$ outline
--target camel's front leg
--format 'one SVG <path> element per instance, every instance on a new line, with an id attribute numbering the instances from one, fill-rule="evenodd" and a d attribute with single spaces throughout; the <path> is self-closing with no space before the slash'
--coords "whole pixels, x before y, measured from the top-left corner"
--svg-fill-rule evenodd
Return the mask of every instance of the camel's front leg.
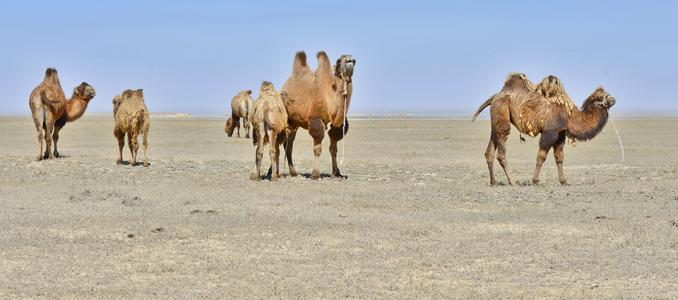
<path id="1" fill-rule="evenodd" d="M 540 171 L 543 163 L 547 157 L 549 151 L 555 142 L 557 138 L 557 134 L 553 132 L 543 132 L 540 137 L 539 148 L 537 156 L 535 171 L 534 175 L 532 180 L 535 185 L 539 184 L 540 180 L 539 181 Z"/>
<path id="2" fill-rule="evenodd" d="M 332 165 L 332 176 L 342 178 L 346 178 L 341 172 L 338 167 L 337 160 L 337 154 L 338 150 L 337 145 L 340 140 L 344 137 L 344 130 L 341 128 L 331 127 L 329 131 L 330 143 L 329 150 L 331 155 Z M 346 122 L 346 126 L 348 126 L 348 122 Z"/>
<path id="3" fill-rule="evenodd" d="M 561 185 L 566 185 L 568 184 L 564 174 L 563 168 L 564 156 L 564 148 L 566 141 L 566 133 L 561 133 L 558 138 L 558 139 L 553 147 L 554 149 L 554 156 L 557 166 L 559 178 Z"/>
<path id="4" fill-rule="evenodd" d="M 289 175 L 293 177 L 298 176 L 298 174 L 293 164 L 292 154 L 293 146 L 294 141 L 296 136 L 296 128 L 288 130 L 287 138 L 284 145 L 286 158 L 288 163 Z"/>
<path id="5" fill-rule="evenodd" d="M 502 136 L 498 136 L 497 139 L 497 145 L 496 143 L 497 151 L 497 159 L 503 170 L 507 178 L 508 184 L 509 185 L 513 186 L 514 184 L 509 174 L 508 163 L 506 156 L 506 144 L 508 136 L 509 135 L 504 135 Z"/>
<path id="6" fill-rule="evenodd" d="M 118 143 L 119 155 L 116 164 L 121 165 L 123 162 L 122 152 L 124 147 L 125 132 L 116 127 L 114 130 L 114 135 L 116 138 Z"/>
<path id="7" fill-rule="evenodd" d="M 142 141 L 144 149 L 144 158 L 143 165 L 144 167 L 148 167 L 150 165 L 147 157 L 148 139 L 149 125 L 147 124 L 144 125 Z"/>
<path id="8" fill-rule="evenodd" d="M 325 127 L 323 122 L 319 119 L 312 119 L 309 123 L 309 134 L 313 137 L 314 141 L 314 148 L 313 150 L 314 154 L 314 158 L 312 168 L 311 179 L 319 179 L 320 177 L 319 165 L 320 157 L 322 150 L 322 141 L 324 137 Z"/>

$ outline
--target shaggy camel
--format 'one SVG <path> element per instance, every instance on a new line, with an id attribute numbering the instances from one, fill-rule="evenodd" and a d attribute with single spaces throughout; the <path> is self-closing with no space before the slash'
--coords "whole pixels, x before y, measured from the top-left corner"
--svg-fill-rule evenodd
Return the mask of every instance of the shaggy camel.
<path id="1" fill-rule="evenodd" d="M 57 146 L 60 131 L 68 122 L 72 122 L 80 118 L 84 113 L 88 105 L 89 101 L 95 97 L 96 93 L 93 87 L 84 82 L 74 89 L 71 99 L 67 100 L 60 83 L 56 69 L 48 68 L 45 73 L 44 79 L 31 93 L 29 99 L 29 104 L 36 129 L 38 134 L 39 148 L 38 160 L 60 157 Z M 54 151 L 51 153 L 51 148 L 52 140 L 54 143 Z M 43 155 L 43 140 L 46 147 Z"/>
<path id="2" fill-rule="evenodd" d="M 285 92 L 277 92 L 271 82 L 264 81 L 260 88 L 259 96 L 254 106 L 251 122 L 253 126 L 253 144 L 257 146 L 256 151 L 255 165 L 249 177 L 253 180 L 261 180 L 261 163 L 263 156 L 265 144 L 269 143 L 270 151 L 269 150 L 271 163 L 270 172 L 271 180 L 275 181 L 280 177 L 279 172 L 279 157 L 280 151 L 279 147 L 286 139 L 286 135 L 285 131 L 287 127 L 288 117 L 284 104 L 284 100 L 286 96 Z"/>
<path id="3" fill-rule="evenodd" d="M 329 124 L 330 151 L 332 162 L 332 176 L 343 177 L 337 165 L 337 144 L 344 136 L 348 129 L 348 122 L 345 117 L 351 101 L 353 84 L 352 79 L 354 68 L 356 61 L 351 55 L 342 55 L 337 61 L 333 68 L 326 53 L 322 51 L 317 54 L 318 66 L 313 73 L 307 63 L 306 55 L 303 51 L 296 53 L 292 73 L 281 89 L 287 93 L 285 104 L 289 117 L 288 139 L 286 145 L 286 155 L 288 162 L 290 175 L 294 177 L 298 174 L 293 165 L 292 152 L 297 129 L 301 127 L 308 130 L 314 141 L 314 158 L 311 176 L 314 180 L 320 178 L 319 163 L 325 131 Z"/>
<path id="4" fill-rule="evenodd" d="M 138 134 L 142 133 L 142 141 L 144 149 L 144 157 L 143 166 L 148 167 L 147 151 L 148 145 L 147 139 L 150 126 L 150 116 L 146 106 L 142 89 L 133 90 L 127 89 L 121 95 L 115 96 L 113 100 L 113 112 L 115 121 L 114 134 L 118 142 L 119 154 L 117 164 L 123 164 L 122 152 L 125 142 L 125 135 L 127 135 L 128 141 L 128 146 L 132 157 L 131 162 L 132 166 L 136 165 L 138 149 Z"/>
<path id="5" fill-rule="evenodd" d="M 474 116 L 474 120 L 481 111 L 490 105 L 491 119 L 491 135 L 485 155 L 492 185 L 496 183 L 493 171 L 493 164 L 496 150 L 496 157 L 506 174 L 509 186 L 514 184 L 509 175 L 506 153 L 506 142 L 512 124 L 522 133 L 528 134 L 533 137 L 541 133 L 535 171 L 532 181 L 538 185 L 540 169 L 550 149 L 553 148 L 559 176 L 559 180 L 562 185 L 568 184 L 563 171 L 564 147 L 567 138 L 580 141 L 585 141 L 594 138 L 605 126 L 608 116 L 608 110 L 616 103 L 615 99 L 601 87 L 595 90 L 584 102 L 581 110 L 567 103 L 569 99 L 557 77 L 549 75 L 536 89 L 524 74 L 515 73 L 509 75 L 501 91 L 494 95 L 479 107 Z"/>
<path id="6" fill-rule="evenodd" d="M 240 119 L 243 118 L 243 126 L 245 130 L 246 138 L 250 138 L 250 119 L 252 115 L 253 105 L 253 100 L 251 96 L 252 92 L 251 90 L 246 90 L 240 92 L 232 98 L 231 105 L 231 111 L 232 109 L 231 117 L 227 121 L 225 125 L 225 131 L 230 138 L 232 136 L 234 129 L 237 129 L 237 136 L 240 137 Z"/>

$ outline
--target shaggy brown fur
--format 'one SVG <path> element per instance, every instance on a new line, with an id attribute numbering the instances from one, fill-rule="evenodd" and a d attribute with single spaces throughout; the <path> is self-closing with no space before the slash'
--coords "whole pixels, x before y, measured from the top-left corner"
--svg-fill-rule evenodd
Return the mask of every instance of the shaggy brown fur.
<path id="1" fill-rule="evenodd" d="M 95 90 L 91 86 L 84 82 L 74 89 L 71 99 L 67 100 L 59 80 L 57 70 L 52 68 L 47 68 L 44 79 L 31 93 L 29 97 L 29 104 L 36 129 L 38 133 L 39 149 L 38 160 L 57 157 L 60 156 L 57 146 L 60 130 L 64 127 L 66 123 L 75 121 L 83 115 L 89 102 L 96 94 Z M 54 143 L 54 152 L 51 151 L 52 140 Z M 43 154 L 43 141 L 46 147 Z"/>
<path id="2" fill-rule="evenodd" d="M 599 88 L 590 96 L 586 100 L 580 110 L 575 107 L 570 108 L 567 99 L 569 99 L 560 82 L 555 76 L 550 76 L 544 79 L 536 89 L 524 74 L 515 73 L 509 75 L 502 90 L 483 103 L 476 112 L 474 119 L 486 106 L 491 106 L 491 137 L 485 154 L 490 176 L 490 182 L 493 186 L 496 182 L 493 171 L 493 164 L 496 150 L 496 157 L 506 174 L 509 186 L 514 184 L 509 175 L 506 154 L 506 142 L 512 124 L 517 128 L 519 132 L 528 134 L 533 137 L 541 133 L 535 172 L 533 178 L 533 183 L 538 185 L 540 169 L 550 149 L 553 148 L 561 185 L 567 183 L 563 172 L 564 146 L 567 137 L 577 140 L 585 141 L 593 138 L 601 131 L 606 123 L 609 110 L 617 101 L 603 89 Z"/>
<path id="3" fill-rule="evenodd" d="M 252 92 L 251 90 L 246 90 L 240 92 L 232 98 L 231 105 L 231 111 L 232 109 L 231 117 L 227 121 L 224 130 L 230 138 L 237 127 L 237 136 L 240 137 L 240 119 L 243 118 L 243 125 L 246 134 L 246 138 L 250 138 L 250 126 L 252 113 L 254 104 L 253 103 L 254 101 L 251 96 Z"/>
<path id="4" fill-rule="evenodd" d="M 128 145 L 131 155 L 131 165 L 136 166 L 138 149 L 138 137 L 141 132 L 142 136 L 142 141 L 144 148 L 144 158 L 143 165 L 148 168 L 149 164 L 147 154 L 148 143 L 147 139 L 150 126 L 150 115 L 146 106 L 142 89 L 133 90 L 127 89 L 121 95 L 115 96 L 113 100 L 113 111 L 115 122 L 114 130 L 113 132 L 118 142 L 119 156 L 116 164 L 122 164 L 123 161 L 122 152 L 125 142 L 125 135 L 127 135 L 128 141 Z"/>
<path id="5" fill-rule="evenodd" d="M 332 160 L 332 176 L 343 177 L 337 165 L 336 157 L 338 141 L 342 139 L 349 123 L 345 118 L 346 113 L 350 105 L 353 85 L 352 80 L 353 72 L 356 61 L 351 55 L 341 55 L 333 68 L 326 53 L 322 51 L 317 54 L 318 66 L 314 73 L 308 66 L 305 52 L 298 52 L 295 57 L 292 73 L 285 83 L 282 89 L 288 95 L 285 104 L 289 117 L 288 139 L 286 150 L 286 154 L 291 177 L 298 174 L 293 166 L 292 151 L 297 129 L 301 127 L 308 130 L 314 141 L 314 158 L 311 176 L 314 180 L 320 178 L 319 162 L 324 134 L 329 124 L 330 144 L 329 148 Z"/>
<path id="6" fill-rule="evenodd" d="M 257 146 L 256 151 L 255 165 L 249 177 L 253 180 L 261 180 L 261 161 L 263 157 L 264 147 L 266 144 L 270 144 L 270 157 L 271 165 L 270 172 L 271 180 L 276 180 L 280 177 L 279 170 L 279 157 L 280 151 L 279 147 L 285 140 L 285 131 L 287 127 L 288 117 L 284 104 L 284 99 L 287 97 L 285 92 L 278 93 L 271 82 L 264 81 L 260 88 L 259 97 L 254 105 L 252 117 L 251 121 L 253 126 L 253 144 Z"/>

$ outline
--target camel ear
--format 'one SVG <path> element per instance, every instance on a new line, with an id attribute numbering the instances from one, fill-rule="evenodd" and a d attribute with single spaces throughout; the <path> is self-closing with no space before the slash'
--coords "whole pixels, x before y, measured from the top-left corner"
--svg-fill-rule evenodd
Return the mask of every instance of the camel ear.
<path id="1" fill-rule="evenodd" d="M 73 94 L 77 96 L 81 96 L 80 89 L 80 87 L 76 87 L 75 89 L 74 87 Z"/>
<path id="2" fill-rule="evenodd" d="M 253 94 L 252 93 L 252 90 L 248 90 L 245 92 L 249 95 Z"/>

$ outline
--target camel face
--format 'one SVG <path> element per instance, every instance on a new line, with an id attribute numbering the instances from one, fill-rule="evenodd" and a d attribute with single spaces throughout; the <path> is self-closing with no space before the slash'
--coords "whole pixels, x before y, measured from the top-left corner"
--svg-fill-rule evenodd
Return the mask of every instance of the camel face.
<path id="1" fill-rule="evenodd" d="M 233 133 L 235 128 L 233 119 L 231 118 L 229 118 L 226 123 L 225 129 L 225 133 L 226 131 L 228 137 L 232 137 Z"/>
<path id="2" fill-rule="evenodd" d="M 87 83 L 86 82 L 82 82 L 79 86 L 74 89 L 74 94 L 79 96 L 86 100 L 90 100 L 94 98 L 96 96 L 96 92 L 94 88 Z"/>
<path id="3" fill-rule="evenodd" d="M 356 61 L 351 55 L 342 55 L 337 61 L 337 68 L 336 72 L 341 76 L 348 79 L 352 77 Z"/>

